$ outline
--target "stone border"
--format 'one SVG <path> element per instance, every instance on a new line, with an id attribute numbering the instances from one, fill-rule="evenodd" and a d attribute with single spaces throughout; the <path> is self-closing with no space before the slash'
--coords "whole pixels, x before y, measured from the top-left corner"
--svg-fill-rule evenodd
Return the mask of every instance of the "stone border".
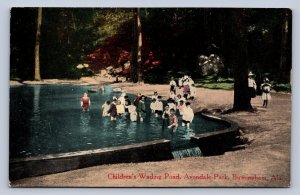
<path id="1" fill-rule="evenodd" d="M 52 154 L 42 156 L 14 159 L 10 159 L 9 166 L 9 180 L 15 180 L 30 177 L 56 173 L 72 170 L 93 166 L 101 165 L 105 164 L 126 163 L 169 160 L 173 159 L 170 140 L 161 139 L 159 140 L 121 146 L 90 150 L 66 153 Z M 206 152 L 210 145 L 215 145 L 209 143 L 211 139 L 218 139 L 222 136 L 230 134 L 229 136 L 232 137 L 231 133 L 236 133 L 238 129 L 238 124 L 223 117 L 217 117 L 212 115 L 200 113 L 201 115 L 209 120 L 213 120 L 227 124 L 228 128 L 219 131 L 197 134 L 191 137 L 191 141 L 196 141 L 205 157 L 206 156 Z"/>
<path id="2" fill-rule="evenodd" d="M 223 130 L 218 131 L 210 132 L 205 133 L 197 134 L 191 137 L 193 139 L 197 139 L 197 140 L 208 137 L 222 134 L 226 133 L 235 132 L 238 130 L 238 125 L 237 123 L 230 120 L 224 117 L 216 116 L 209 114 L 200 113 L 202 117 L 211 120 L 216 121 L 220 123 L 220 122 L 225 124 L 229 127 Z"/>
<path id="3" fill-rule="evenodd" d="M 224 117 L 216 116 L 208 114 L 201 113 L 202 116 L 207 119 L 216 121 L 221 122 L 226 124 L 227 128 L 219 131 L 209 132 L 201 134 L 197 134 L 191 137 L 191 141 L 195 142 L 198 146 L 202 152 L 203 156 L 222 155 L 223 154 L 227 151 L 232 150 L 233 146 L 236 145 L 236 137 L 239 131 L 239 127 L 237 123 L 230 120 Z"/>
<path id="4" fill-rule="evenodd" d="M 113 147 L 91 150 L 67 153 L 53 154 L 43 156 L 15 159 L 10 159 L 9 166 L 9 180 L 15 180 L 30 177 L 62 172 L 77 169 L 93 166 L 106 164 L 139 162 L 156 161 L 169 160 L 173 158 L 171 151 L 171 140 L 160 139 L 162 140 L 158 140 L 122 146 Z"/>

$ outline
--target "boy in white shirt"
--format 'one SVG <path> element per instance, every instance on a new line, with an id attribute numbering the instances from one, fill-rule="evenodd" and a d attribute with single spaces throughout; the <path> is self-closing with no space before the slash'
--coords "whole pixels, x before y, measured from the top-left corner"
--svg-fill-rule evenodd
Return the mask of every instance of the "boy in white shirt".
<path id="1" fill-rule="evenodd" d="M 163 102 L 161 100 L 161 96 L 158 96 L 158 100 L 156 101 L 155 108 L 155 116 L 157 117 L 162 115 L 163 113 Z"/>
<path id="2" fill-rule="evenodd" d="M 150 108 L 152 113 L 156 113 L 155 112 L 156 106 L 155 108 L 156 104 L 156 100 L 157 99 L 153 98 L 150 104 Z"/>

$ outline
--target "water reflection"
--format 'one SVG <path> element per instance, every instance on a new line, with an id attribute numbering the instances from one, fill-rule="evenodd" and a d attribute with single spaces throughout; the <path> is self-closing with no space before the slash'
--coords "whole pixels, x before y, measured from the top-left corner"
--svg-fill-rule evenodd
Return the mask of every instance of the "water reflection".
<path id="1" fill-rule="evenodd" d="M 40 122 L 40 94 L 41 86 L 39 85 L 37 85 L 33 87 L 34 90 L 33 91 L 34 95 L 33 100 L 33 121 L 36 122 Z"/>
<path id="2" fill-rule="evenodd" d="M 90 117 L 91 119 L 89 112 L 81 112 L 80 117 L 80 132 L 85 133 L 89 131 L 90 131 Z"/>

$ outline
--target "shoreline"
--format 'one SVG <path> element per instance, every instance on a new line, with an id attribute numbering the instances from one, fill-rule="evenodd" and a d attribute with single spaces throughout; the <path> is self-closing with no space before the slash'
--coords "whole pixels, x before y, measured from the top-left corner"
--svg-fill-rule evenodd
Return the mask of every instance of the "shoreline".
<path id="1" fill-rule="evenodd" d="M 76 170 L 13 181 L 11 184 L 14 187 L 31 187 L 29 186 L 41 187 L 45 186 L 50 187 L 74 186 L 83 187 L 156 187 L 265 187 L 290 187 L 290 181 L 291 126 L 291 94 L 272 93 L 272 99 L 268 108 L 262 108 L 262 103 L 261 96 L 252 99 L 252 105 L 257 108 L 257 112 L 253 113 L 247 112 L 237 112 L 221 115 L 238 123 L 243 139 L 248 140 L 251 144 L 242 145 L 242 149 L 226 152 L 224 155 L 203 157 L 192 157 L 181 159 L 177 159 L 166 161 L 107 165 L 103 165 Z M 177 173 L 181 175 L 196 173 L 224 175 L 229 175 L 236 174 L 245 176 L 256 175 L 263 176 L 269 178 L 268 180 L 242 182 L 239 180 L 225 180 L 221 179 L 213 180 L 180 180 L 163 180 L 159 181 L 153 180 L 126 180 L 121 183 L 106 177 L 109 173 L 117 173 L 130 174 L 138 172 L 136 171 L 156 174 L 163 173 Z M 201 88 L 196 88 L 197 97 L 192 102 L 192 106 L 195 112 L 200 111 L 206 108 L 217 114 L 222 110 L 232 108 L 233 98 L 233 91 L 223 90 L 216 90 Z M 140 85 L 126 82 L 127 83 L 116 83 L 112 86 L 121 87 L 127 92 L 136 94 L 140 92 L 146 95 L 151 95 L 155 91 L 164 96 L 168 95 L 168 85 L 154 85 L 144 84 Z M 270 179 L 278 175 L 279 180 L 274 181 Z"/>

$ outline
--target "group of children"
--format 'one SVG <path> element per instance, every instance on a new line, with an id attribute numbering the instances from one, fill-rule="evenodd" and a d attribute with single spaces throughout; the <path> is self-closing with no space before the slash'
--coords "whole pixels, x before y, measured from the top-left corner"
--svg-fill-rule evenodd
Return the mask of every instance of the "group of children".
<path id="1" fill-rule="evenodd" d="M 190 106 L 190 102 L 185 102 L 188 100 L 179 94 L 176 96 L 173 90 L 170 93 L 170 95 L 165 106 L 160 95 L 155 91 L 151 97 L 151 101 L 150 108 L 151 112 L 155 117 L 163 119 L 163 125 L 167 123 L 167 127 L 171 129 L 175 132 L 178 126 L 178 117 L 175 115 L 178 110 L 179 115 L 182 119 L 182 126 L 187 126 L 188 130 L 190 128 L 190 124 L 193 120 L 194 116 L 194 112 Z M 102 117 L 110 117 L 113 122 L 119 117 L 129 115 L 132 122 L 136 121 L 139 119 L 142 123 L 146 115 L 146 110 L 148 109 L 145 104 L 146 96 L 138 94 L 132 103 L 124 91 L 119 97 L 114 96 L 111 101 L 113 102 L 107 101 L 101 106 L 102 112 Z M 88 111 L 91 104 L 90 98 L 88 96 L 85 92 L 81 100 L 81 106 L 83 111 Z"/>
<path id="2" fill-rule="evenodd" d="M 182 92 L 183 96 L 187 99 L 194 99 L 195 95 L 196 97 L 196 92 L 194 82 L 191 76 L 185 75 L 184 76 L 178 79 L 178 87 L 179 89 L 183 88 Z M 172 76 L 170 83 L 169 82 L 170 88 L 170 92 L 173 92 L 174 95 L 176 95 L 177 84 L 173 77 Z"/>
<path id="3" fill-rule="evenodd" d="M 129 113 L 130 117 L 130 121 L 137 121 L 138 115 L 140 118 L 141 123 L 144 119 L 146 114 L 145 101 L 145 97 L 140 94 L 139 94 L 132 104 L 131 102 L 126 94 L 127 93 L 122 92 L 119 98 L 118 98 L 114 96 L 112 102 L 108 101 L 105 102 L 102 106 L 102 115 L 103 117 L 110 116 L 112 121 L 116 120 L 118 116 L 128 115 Z"/>
<path id="4" fill-rule="evenodd" d="M 162 118 L 164 123 L 162 124 L 167 124 L 167 127 L 176 131 L 178 124 L 178 119 L 176 115 L 177 109 L 179 114 L 182 118 L 182 126 L 187 126 L 187 128 L 190 128 L 190 124 L 193 120 L 194 116 L 194 112 L 190 106 L 190 102 L 186 102 L 186 98 L 181 98 L 179 94 L 175 99 L 170 98 L 167 100 L 167 104 L 165 106 L 160 95 L 155 91 L 151 99 L 150 108 L 151 112 L 154 116 L 158 118 Z M 144 95 L 138 94 L 132 103 L 131 102 L 126 94 L 123 91 L 119 98 L 113 97 L 113 102 L 107 101 L 102 105 L 102 117 L 110 116 L 112 121 L 117 119 L 118 116 L 124 116 L 129 115 L 132 122 L 137 121 L 138 117 L 142 123 L 146 116 L 146 110 L 148 109 L 145 104 L 146 97 Z"/>

